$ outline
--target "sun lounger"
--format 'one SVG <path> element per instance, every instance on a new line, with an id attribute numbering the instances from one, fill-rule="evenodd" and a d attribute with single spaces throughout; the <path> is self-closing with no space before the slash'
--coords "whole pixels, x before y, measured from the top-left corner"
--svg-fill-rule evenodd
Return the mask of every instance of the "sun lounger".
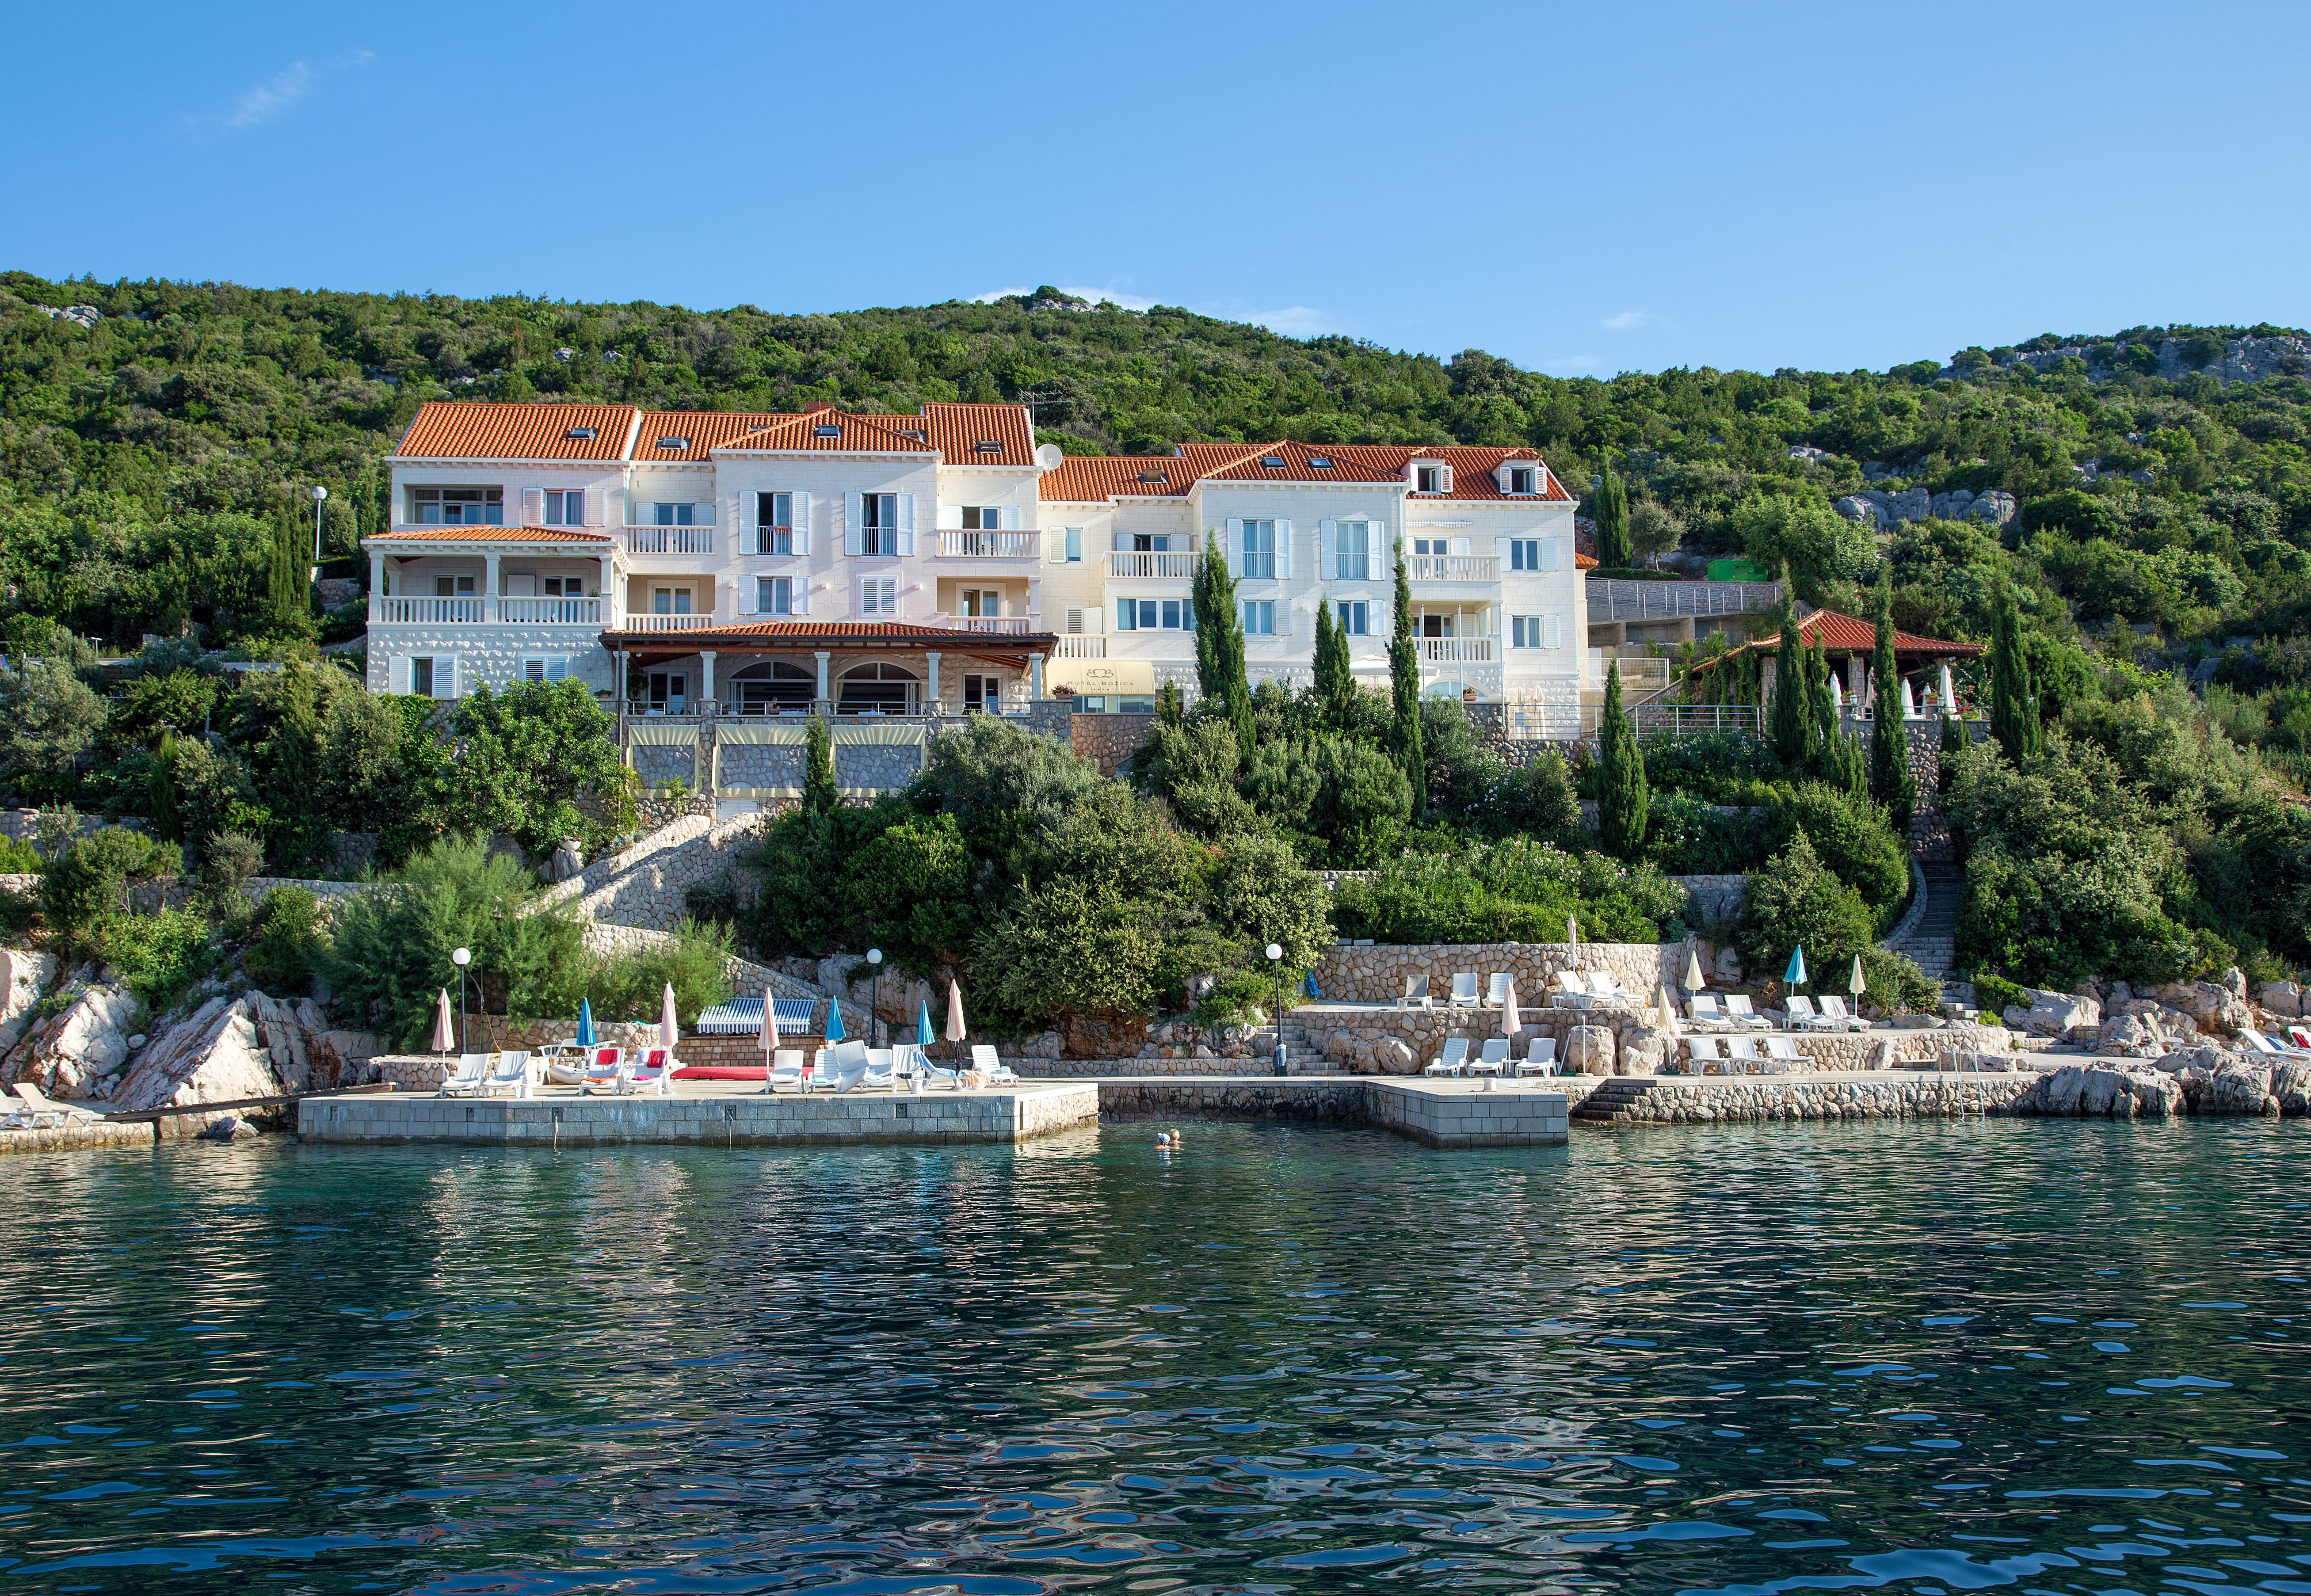
<path id="1" fill-rule="evenodd" d="M 1498 1076 L 1508 1060 L 1510 1044 L 1505 1038 L 1486 1039 L 1482 1043 L 1478 1058 L 1467 1065 L 1469 1075 Z"/>
<path id="2" fill-rule="evenodd" d="M 1688 1010 L 1692 1023 L 1705 1031 L 1720 1032 L 1732 1029 L 1732 1023 L 1719 1011 L 1716 998 L 1705 993 L 1696 993 L 1688 999 Z"/>
<path id="3" fill-rule="evenodd" d="M 1512 977 L 1508 972 L 1493 972 L 1487 978 L 1485 1007 L 1499 1008 L 1505 1003 Z"/>
<path id="4" fill-rule="evenodd" d="M 1557 1042 L 1553 1036 L 1536 1037 L 1530 1042 L 1527 1057 L 1522 1067 L 1526 1073 L 1552 1077 L 1559 1073 L 1556 1054 Z"/>
<path id="5" fill-rule="evenodd" d="M 865 1079 L 868 1069 L 868 1050 L 862 1042 L 846 1039 L 823 1053 L 821 1066 L 814 1076 L 813 1086 L 830 1086 L 839 1094 L 851 1091 Z"/>
<path id="6" fill-rule="evenodd" d="M 780 1049 L 772 1051 L 765 1079 L 765 1092 L 774 1092 L 782 1086 L 799 1091 L 803 1074 L 803 1052 L 798 1049 Z"/>
<path id="7" fill-rule="evenodd" d="M 1554 978 L 1556 990 L 1551 996 L 1552 1006 L 1561 1007 L 1585 1007 L 1590 1006 L 1591 1000 L 1587 989 L 1577 973 L 1570 971 L 1559 971 Z"/>
<path id="8" fill-rule="evenodd" d="M 1746 1034 L 1728 1038 L 1726 1045 L 1733 1074 L 1767 1074 L 1766 1059 L 1758 1053 L 1755 1039 Z"/>
<path id="9" fill-rule="evenodd" d="M 664 1095 L 670 1094 L 670 1079 L 673 1070 L 681 1066 L 666 1049 L 646 1050 L 641 1064 L 633 1072 L 631 1080 L 631 1089 L 636 1092 Z"/>
<path id="10" fill-rule="evenodd" d="M 1690 1035 L 1685 1039 L 1690 1061 L 1696 1074 L 1705 1075 L 1710 1073 L 1713 1067 L 1720 1073 L 1731 1073 L 1731 1067 L 1721 1039 L 1713 1034 Z"/>
<path id="11" fill-rule="evenodd" d="M 2311 1051 L 2311 1028 L 2298 1025 L 2287 1027 L 2289 1036 L 2297 1047 Z"/>
<path id="12" fill-rule="evenodd" d="M 895 1090 L 897 1080 L 894 1049 L 868 1049 L 864 1071 L 856 1089 L 869 1090 Z"/>
<path id="13" fill-rule="evenodd" d="M 1784 999 L 1785 1010 L 1791 1030 L 1816 1030 L 1838 1028 L 1825 1024 L 1823 1018 L 1816 1011 L 1810 999 L 1801 995 L 1791 994 Z"/>
<path id="14" fill-rule="evenodd" d="M 1469 1042 L 1464 1037 L 1452 1037 L 1445 1040 L 1440 1053 L 1423 1072 L 1426 1076 L 1455 1077 L 1466 1074 Z"/>
<path id="15" fill-rule="evenodd" d="M 466 1053 L 460 1055 L 456 1064 L 445 1077 L 437 1094 L 442 1097 L 479 1095 L 488 1074 L 490 1055 L 484 1053 Z"/>
<path id="16" fill-rule="evenodd" d="M 1452 990 L 1449 1003 L 1451 1007 L 1478 1006 L 1480 1002 L 1477 974 L 1473 972 L 1455 972 L 1452 977 Z"/>
<path id="17" fill-rule="evenodd" d="M 1427 977 L 1421 973 L 1407 974 L 1403 991 L 1399 999 L 1397 1007 L 1400 1009 L 1416 1007 L 1425 1009 L 1433 1006 L 1427 991 Z"/>
<path id="18" fill-rule="evenodd" d="M 1833 1028 L 1843 1031 L 1871 1029 L 1870 1021 L 1848 1012 L 1843 999 L 1833 994 L 1822 997 L 1818 1001 L 1823 1021 Z"/>
<path id="19" fill-rule="evenodd" d="M 502 1094 L 519 1097 L 528 1095 L 529 1055 L 528 1051 L 502 1051 L 496 1054 L 493 1065 L 478 1089 L 478 1095 L 492 1096 Z"/>
<path id="20" fill-rule="evenodd" d="M 92 1121 L 100 1117 L 90 1111 L 50 1099 L 37 1084 L 30 1081 L 19 1081 L 13 1087 L 22 1106 L 19 1112 L 33 1118 L 36 1128 L 68 1127 L 76 1121 Z M 44 1127 L 38 1123 L 42 1119 L 48 1122 Z"/>
<path id="21" fill-rule="evenodd" d="M 972 1068 L 984 1075 L 991 1084 L 1016 1084 L 1020 1078 L 1011 1068 L 1001 1063 L 995 1048 L 990 1045 L 976 1044 L 972 1047 Z"/>
<path id="22" fill-rule="evenodd" d="M 1755 1013 L 1749 998 L 1745 994 L 1729 994 L 1723 1000 L 1723 1007 L 1730 1023 L 1753 1031 L 1769 1031 L 1774 1027 L 1770 1020 Z"/>
<path id="23" fill-rule="evenodd" d="M 1620 986 L 1616 977 L 1603 972 L 1592 972 L 1587 978 L 1589 994 L 1594 1003 L 1605 1004 L 1635 1002 L 1635 996 Z"/>
<path id="24" fill-rule="evenodd" d="M 2252 1051 L 2269 1057 L 2294 1060 L 2311 1058 L 2311 1049 L 2279 1043 L 2264 1033 L 2242 1026 L 2237 1033 Z"/>
<path id="25" fill-rule="evenodd" d="M 1810 1067 L 1810 1060 L 1795 1046 L 1795 1038 L 1786 1035 L 1774 1035 L 1764 1039 L 1768 1059 L 1785 1067 L 1793 1066 L 1802 1068 Z"/>

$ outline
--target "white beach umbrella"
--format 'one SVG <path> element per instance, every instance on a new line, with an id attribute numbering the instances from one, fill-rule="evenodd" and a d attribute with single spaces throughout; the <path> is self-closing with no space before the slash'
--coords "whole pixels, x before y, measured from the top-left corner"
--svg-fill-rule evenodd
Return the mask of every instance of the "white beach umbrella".
<path id="1" fill-rule="evenodd" d="M 454 1033 L 450 1001 L 445 988 L 438 995 L 431 1048 L 435 1052 L 453 1051 L 457 1046 Z"/>
<path id="2" fill-rule="evenodd" d="M 1697 948 L 1688 948 L 1688 962 L 1681 983 L 1688 993 L 1698 992 L 1707 984 L 1698 962 Z"/>
<path id="3" fill-rule="evenodd" d="M 1943 714 L 1955 717 L 1957 706 L 1955 689 L 1949 664 L 1945 660 L 1940 667 L 1938 676 L 1938 689 Z"/>
<path id="4" fill-rule="evenodd" d="M 1901 691 L 1903 716 L 1905 720 L 1917 718 L 1917 712 L 1914 697 L 1908 679 L 1905 677 L 1901 679 Z"/>
<path id="5" fill-rule="evenodd" d="M 671 1056 L 678 1042 L 678 1026 L 676 995 L 669 981 L 663 987 L 661 1010 L 658 1025 L 658 1044 Z"/>
<path id="6" fill-rule="evenodd" d="M 1579 943 L 1577 925 L 1574 915 L 1568 913 L 1566 928 L 1566 939 L 1569 949 L 1569 967 L 1577 971 L 1579 965 Z"/>
<path id="7" fill-rule="evenodd" d="M 1827 677 L 1834 709 L 1843 711 L 1845 706 L 1845 694 L 1838 677 L 1834 671 Z"/>
<path id="8" fill-rule="evenodd" d="M 1513 974 L 1505 982 L 1502 1009 L 1502 1036 L 1513 1041 L 1522 1027 Z"/>
<path id="9" fill-rule="evenodd" d="M 1657 999 L 1653 1018 L 1655 1025 L 1664 1032 L 1674 1034 L 1677 1027 L 1676 1010 L 1665 982 L 1657 987 Z"/>
<path id="10" fill-rule="evenodd" d="M 1857 952 L 1854 957 L 1849 981 L 1849 992 L 1857 999 L 1868 990 L 1861 959 Z"/>

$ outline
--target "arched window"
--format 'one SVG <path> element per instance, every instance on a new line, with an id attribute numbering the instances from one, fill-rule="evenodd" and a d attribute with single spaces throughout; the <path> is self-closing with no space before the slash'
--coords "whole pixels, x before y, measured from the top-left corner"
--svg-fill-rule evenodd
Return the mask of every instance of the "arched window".
<path id="1" fill-rule="evenodd" d="M 842 714 L 879 713 L 899 715 L 915 712 L 919 696 L 917 678 L 903 667 L 886 662 L 877 662 L 854 667 L 843 673 L 838 685 L 837 712 Z"/>
<path id="2" fill-rule="evenodd" d="M 815 695 L 815 677 L 814 672 L 787 661 L 770 661 L 746 667 L 736 674 L 731 681 L 739 712 L 751 714 L 807 712 Z"/>

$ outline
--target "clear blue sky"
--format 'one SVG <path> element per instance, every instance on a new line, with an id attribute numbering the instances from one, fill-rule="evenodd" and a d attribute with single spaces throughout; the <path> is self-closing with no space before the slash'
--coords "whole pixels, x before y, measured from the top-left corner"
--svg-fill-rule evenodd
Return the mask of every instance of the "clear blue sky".
<path id="1" fill-rule="evenodd" d="M 2311 125 L 2286 81 L 2311 54 L 2311 8 L 2298 4 L 1347 5 L 813 5 L 156 4 L 138 1 L 91 13 L 50 4 L 12 19 L 0 205 L 0 264 L 42 274 L 234 280 L 253 284 L 834 310 L 969 297 L 1044 283 L 1444 354 L 1473 345 L 1563 375 L 1691 365 L 1871 368 L 2034 336 L 2167 322 L 2311 323 Z"/>

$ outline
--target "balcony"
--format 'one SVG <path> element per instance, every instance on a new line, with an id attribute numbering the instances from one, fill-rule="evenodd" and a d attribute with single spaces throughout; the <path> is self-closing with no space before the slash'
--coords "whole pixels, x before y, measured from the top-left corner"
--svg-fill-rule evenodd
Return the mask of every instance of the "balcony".
<path id="1" fill-rule="evenodd" d="M 1496 662 L 1496 640 L 1488 637 L 1475 638 L 1415 638 L 1420 663 L 1438 665 L 1487 664 Z"/>
<path id="2" fill-rule="evenodd" d="M 624 540 L 627 552 L 637 554 L 711 554 L 714 551 L 714 527 L 710 524 L 702 526 L 627 526 L 624 529 Z"/>
<path id="3" fill-rule="evenodd" d="M 1039 618 L 1034 616 L 987 616 L 947 615 L 937 619 L 936 623 L 950 630 L 999 634 L 1025 634 L 1039 629 Z"/>
<path id="4" fill-rule="evenodd" d="M 1102 659 L 1106 658 L 1106 638 L 1103 635 L 1063 635 L 1059 637 L 1052 650 L 1052 657 L 1060 659 Z"/>
<path id="5" fill-rule="evenodd" d="M 1751 614 L 1780 603 L 1782 588 L 1775 582 L 1757 583 L 1614 580 L 1588 581 L 1585 585 L 1588 622 L 1644 621 Z"/>
<path id="6" fill-rule="evenodd" d="M 485 599 L 480 596 L 451 597 L 414 597 L 371 595 L 369 617 L 371 624 L 480 624 L 485 620 Z"/>
<path id="7" fill-rule="evenodd" d="M 664 614 L 650 613 L 630 614 L 625 620 L 624 629 L 633 632 L 679 632 L 709 628 L 732 624 L 727 619 L 709 612 L 693 614 Z"/>
<path id="8" fill-rule="evenodd" d="M 581 625 L 599 628 L 605 622 L 605 601 L 597 597 L 510 597 L 497 599 L 498 620 L 505 624 Z"/>
<path id="9" fill-rule="evenodd" d="M 943 531 L 938 534 L 937 555 L 944 558 L 1031 559 L 1040 557 L 1041 533 L 1033 531 Z"/>
<path id="10" fill-rule="evenodd" d="M 1491 582 L 1498 580 L 1499 559 L 1496 556 L 1456 555 L 1407 555 L 1408 577 L 1410 581 L 1458 582 Z"/>
<path id="11" fill-rule="evenodd" d="M 1108 574 L 1111 578 L 1188 580 L 1193 577 L 1197 555 L 1186 553 L 1150 553 L 1128 552 L 1108 554 Z"/>
<path id="12" fill-rule="evenodd" d="M 603 599 L 597 597 L 492 597 L 479 595 L 455 597 L 412 597 L 372 595 L 368 613 L 371 624 L 474 625 L 493 624 L 601 627 L 607 612 Z"/>

